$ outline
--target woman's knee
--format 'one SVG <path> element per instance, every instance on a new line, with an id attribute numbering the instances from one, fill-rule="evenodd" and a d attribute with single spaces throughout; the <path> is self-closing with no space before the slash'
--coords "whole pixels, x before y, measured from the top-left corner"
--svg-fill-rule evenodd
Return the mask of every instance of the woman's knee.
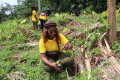
<path id="1" fill-rule="evenodd" d="M 62 63 L 64 67 L 64 65 L 68 66 L 66 65 L 70 66 L 73 65 L 73 59 L 69 57 L 64 58 L 62 61 L 61 59 L 61 63 Z"/>

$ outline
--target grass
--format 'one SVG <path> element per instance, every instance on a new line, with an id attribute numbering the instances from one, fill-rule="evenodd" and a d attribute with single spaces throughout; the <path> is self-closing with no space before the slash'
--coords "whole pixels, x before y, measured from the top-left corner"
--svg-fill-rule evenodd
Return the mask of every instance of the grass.
<path id="1" fill-rule="evenodd" d="M 25 40 L 32 40 L 32 42 L 35 38 L 38 42 L 41 36 L 41 32 L 37 31 L 33 31 L 33 32 L 35 36 L 30 38 L 24 33 L 22 33 L 18 30 L 18 27 L 22 27 L 28 30 L 33 27 L 32 22 L 30 17 L 30 19 L 27 23 L 23 24 L 20 24 L 20 22 L 24 19 L 19 19 L 19 20 L 15 18 L 14 20 L 7 20 L 7 21 L 0 24 L 1 28 L 0 26 L 0 46 L 7 46 L 4 48 L 0 49 L 0 79 L 4 80 L 8 80 L 5 75 L 10 73 L 18 71 L 21 71 L 26 75 L 24 76 L 25 80 L 50 80 L 50 78 L 53 80 L 67 80 L 64 78 L 69 77 L 67 71 L 66 71 L 62 73 L 57 75 L 57 79 L 55 79 L 55 74 L 53 74 L 52 73 L 51 78 L 49 74 L 44 71 L 42 67 L 43 67 L 43 63 L 41 57 L 39 53 L 38 45 L 33 48 L 28 47 L 28 48 L 23 47 L 25 48 L 20 49 L 16 47 L 15 48 L 11 48 L 11 45 L 16 46 L 14 45 L 20 44 L 24 44 L 25 42 Z M 79 15 L 81 16 L 75 18 L 76 20 L 82 24 L 81 22 L 84 22 L 88 25 L 84 26 L 83 30 L 87 27 L 91 26 L 92 25 L 88 23 L 90 23 L 94 24 L 98 22 L 93 22 L 102 14 L 99 14 L 95 16 L 94 15 L 94 19 L 90 19 L 90 15 L 87 16 L 87 19 L 84 20 L 83 17 L 84 19 L 83 15 Z M 15 66 L 15 69 L 11 69 L 11 67 L 17 63 L 12 60 L 9 60 L 5 61 L 6 58 L 10 56 L 14 56 L 16 55 L 19 54 L 21 55 L 21 59 L 26 59 L 27 61 L 27 63 L 22 63 L 18 65 Z M 48 20 L 52 20 L 58 24 L 58 27 L 60 27 L 59 20 L 61 20 L 62 22 L 66 21 L 64 22 L 69 21 L 66 18 L 62 19 L 64 18 L 50 17 L 48 15 Z M 87 77 L 88 73 L 89 72 L 85 71 L 77 77 L 74 78 L 74 80 L 87 80 Z M 117 29 L 120 29 L 120 14 L 117 16 L 119 16 L 116 20 L 117 23 L 116 26 Z M 92 70 L 92 75 L 94 74 L 95 76 L 97 73 L 98 72 L 93 72 L 96 70 Z M 74 48 L 75 48 L 74 41 L 72 41 L 74 39 L 71 39 L 72 43 Z M 95 78 L 97 79 L 97 77 L 93 76 L 92 77 L 91 80 Z M 80 30 L 77 30 L 77 32 L 80 32 Z M 74 19 L 74 16 L 71 17 Z M 77 41 L 80 40 L 79 38 Z M 67 16 L 69 16 L 68 13 Z M 99 70 L 98 71 L 99 73 Z"/>

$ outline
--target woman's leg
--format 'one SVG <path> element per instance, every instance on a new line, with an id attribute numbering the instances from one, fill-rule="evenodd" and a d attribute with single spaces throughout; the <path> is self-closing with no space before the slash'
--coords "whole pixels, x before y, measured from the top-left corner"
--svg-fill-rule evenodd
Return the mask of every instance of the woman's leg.
<path id="1" fill-rule="evenodd" d="M 33 30 L 37 30 L 38 28 L 38 23 L 34 21 L 33 22 Z"/>
<path id="2" fill-rule="evenodd" d="M 38 30 L 38 24 L 39 23 L 35 22 L 35 30 Z"/>
<path id="3" fill-rule="evenodd" d="M 59 54 L 55 57 L 59 60 L 60 60 L 62 65 L 67 67 L 68 66 L 73 66 L 73 60 L 74 59 L 70 58 L 71 57 L 62 52 L 58 53 Z"/>
<path id="4" fill-rule="evenodd" d="M 33 21 L 32 20 L 33 24 L 33 30 L 35 30 L 35 22 Z"/>
<path id="5" fill-rule="evenodd" d="M 43 67 L 45 71 L 51 73 L 57 71 L 52 67 L 51 67 L 48 65 L 44 63 L 44 67 Z M 49 62 L 54 63 L 55 61 L 55 59 L 51 58 L 47 57 L 49 58 L 47 58 Z"/>
<path id="6" fill-rule="evenodd" d="M 39 27 L 41 30 L 41 23 L 39 23 Z"/>
<path id="7" fill-rule="evenodd" d="M 41 28 L 43 32 L 43 19 L 40 19 L 41 24 Z"/>

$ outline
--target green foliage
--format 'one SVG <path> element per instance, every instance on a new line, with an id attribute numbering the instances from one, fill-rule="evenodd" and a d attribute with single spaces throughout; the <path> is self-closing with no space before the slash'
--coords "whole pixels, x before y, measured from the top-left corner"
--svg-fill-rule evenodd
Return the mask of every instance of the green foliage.
<path id="1" fill-rule="evenodd" d="M 26 19 L 22 20 L 23 21 L 19 24 L 22 24 L 26 22 Z"/>
<path id="2" fill-rule="evenodd" d="M 93 48 L 91 51 L 92 54 L 97 55 L 99 52 L 98 53 L 98 46 L 97 48 Z M 100 53 L 102 53 L 101 50 L 100 48 L 100 51 L 99 49 Z"/>
<path id="3" fill-rule="evenodd" d="M 107 10 L 103 12 L 102 13 L 102 18 L 107 19 L 108 17 L 108 11 Z M 118 16 L 118 10 L 116 10 L 116 19 Z"/>
<path id="4" fill-rule="evenodd" d="M 94 11 L 92 11 L 92 15 L 94 13 L 96 15 L 98 14 Z"/>
<path id="5" fill-rule="evenodd" d="M 85 9 L 87 12 L 88 15 L 93 8 L 93 5 L 88 6 L 90 7 L 86 7 L 86 9 Z"/>
<path id="6" fill-rule="evenodd" d="M 106 31 L 107 33 L 107 30 L 111 28 L 113 26 L 109 24 L 108 24 L 106 19 L 102 18 L 100 18 L 100 23 L 105 25 L 105 26 L 98 29 L 98 32 L 104 32 L 105 29 Z M 104 29 L 104 30 L 103 31 L 103 29 Z"/>
<path id="7" fill-rule="evenodd" d="M 59 17 L 60 16 L 59 13 L 55 13 L 55 17 Z"/>
<path id="8" fill-rule="evenodd" d="M 31 8 L 30 8 L 24 4 L 20 4 L 16 6 L 16 14 L 22 16 L 22 17 L 26 17 L 31 15 Z"/>
<path id="9" fill-rule="evenodd" d="M 75 77 L 74 80 L 87 80 L 88 78 L 88 73 L 90 72 L 87 71 L 85 71 L 81 74 L 77 76 L 79 77 Z"/>
<path id="10" fill-rule="evenodd" d="M 65 28 L 63 31 L 63 32 L 67 31 L 71 31 L 70 30 L 69 28 Z"/>
<path id="11" fill-rule="evenodd" d="M 120 43 L 119 43 L 116 41 L 111 44 L 114 54 L 115 53 L 119 53 L 120 51 Z"/>
<path id="12" fill-rule="evenodd" d="M 79 40 L 77 41 L 78 45 L 83 45 L 85 41 L 85 39 L 81 39 L 83 40 Z"/>
<path id="13" fill-rule="evenodd" d="M 117 10 L 118 9 L 120 8 L 120 1 L 116 6 Z"/>
<path id="14" fill-rule="evenodd" d="M 105 19 L 107 19 L 108 13 L 107 9 L 106 11 L 102 12 L 102 17 Z"/>
<path id="15" fill-rule="evenodd" d="M 73 36 L 71 36 L 67 38 L 68 40 L 72 41 L 73 40 Z"/>

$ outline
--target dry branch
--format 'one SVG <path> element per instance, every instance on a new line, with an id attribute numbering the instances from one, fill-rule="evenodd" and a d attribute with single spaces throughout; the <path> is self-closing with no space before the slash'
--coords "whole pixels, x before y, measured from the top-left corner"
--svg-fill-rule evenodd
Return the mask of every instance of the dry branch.
<path id="1" fill-rule="evenodd" d="M 37 43 L 39 42 L 32 42 L 34 43 L 30 43 L 18 44 L 15 46 L 16 45 L 12 45 L 9 47 L 13 48 L 17 48 L 28 47 L 34 47 L 39 44 Z M 8 46 L 0 46 L 0 49 L 7 48 Z"/>
<path id="2" fill-rule="evenodd" d="M 105 25 L 100 24 L 102 25 L 97 25 L 90 27 L 89 28 L 90 33 L 92 30 L 97 29 L 104 26 Z M 79 37 L 87 31 L 83 31 L 79 33 L 76 33 L 76 37 Z M 66 35 L 66 37 L 72 36 L 75 37 L 75 32 L 74 34 Z"/>
<path id="3" fill-rule="evenodd" d="M 65 17 L 71 21 L 72 21 L 74 20 L 70 17 Z"/>
<path id="4" fill-rule="evenodd" d="M 37 43 L 39 42 L 34 42 L 36 43 L 31 43 L 19 44 L 15 46 L 19 48 L 22 47 L 34 47 L 39 44 Z"/>

